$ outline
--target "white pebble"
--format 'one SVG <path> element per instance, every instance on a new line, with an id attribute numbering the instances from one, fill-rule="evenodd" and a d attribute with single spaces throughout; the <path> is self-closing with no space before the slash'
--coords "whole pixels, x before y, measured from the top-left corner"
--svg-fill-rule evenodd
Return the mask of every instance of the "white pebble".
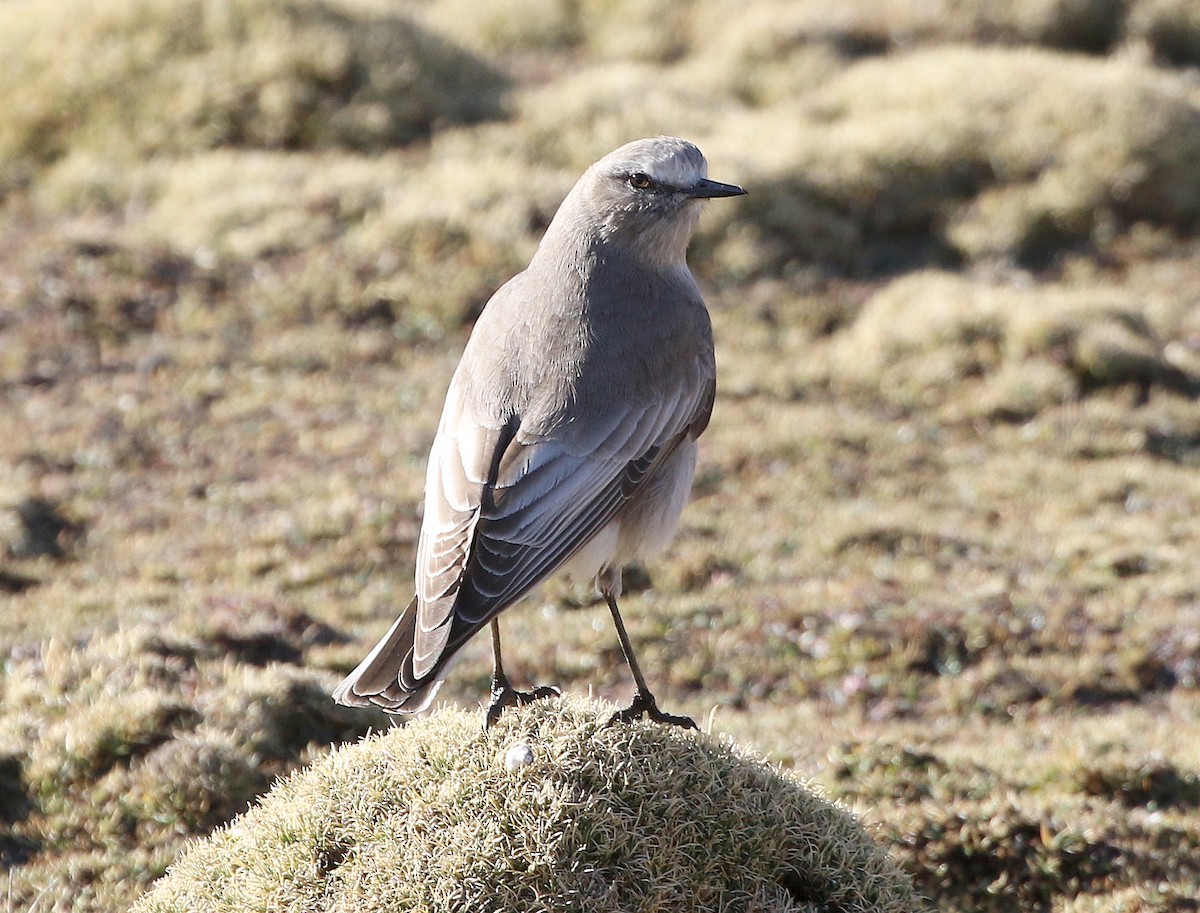
<path id="1" fill-rule="evenodd" d="M 524 743 L 519 743 L 510 747 L 505 756 L 505 764 L 506 768 L 509 772 L 513 772 L 533 762 L 534 758 L 534 754 L 530 746 Z"/>

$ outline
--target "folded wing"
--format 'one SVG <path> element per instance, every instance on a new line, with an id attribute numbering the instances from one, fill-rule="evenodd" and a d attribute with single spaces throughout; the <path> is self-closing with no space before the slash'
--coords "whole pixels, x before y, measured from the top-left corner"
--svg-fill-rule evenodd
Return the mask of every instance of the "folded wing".
<path id="1" fill-rule="evenodd" d="M 488 621 L 557 570 L 616 516 L 625 502 L 634 495 L 687 437 L 698 435 L 707 422 L 713 400 L 713 384 L 699 369 L 693 383 L 682 383 L 650 404 L 615 404 L 602 415 L 589 415 L 586 424 L 565 420 L 555 427 L 538 428 L 514 415 L 504 424 L 490 426 L 462 413 L 462 397 L 453 384 L 430 457 L 425 514 L 417 554 L 417 597 L 385 637 L 334 695 L 344 703 L 381 705 L 388 709 L 418 709 L 413 698 L 432 695 L 434 682 L 454 653 Z"/>
<path id="2" fill-rule="evenodd" d="M 412 665 L 413 685 L 431 673 L 443 659 L 489 620 L 558 569 L 607 524 L 684 439 L 700 432 L 712 408 L 712 383 L 682 384 L 649 405 L 616 404 L 602 416 L 590 415 L 586 424 L 567 423 L 551 429 L 532 428 L 515 417 L 501 428 L 460 436 L 446 432 L 446 428 L 474 427 L 471 422 L 445 423 L 432 452 L 425 522 L 417 557 L 417 587 L 420 607 Z"/>

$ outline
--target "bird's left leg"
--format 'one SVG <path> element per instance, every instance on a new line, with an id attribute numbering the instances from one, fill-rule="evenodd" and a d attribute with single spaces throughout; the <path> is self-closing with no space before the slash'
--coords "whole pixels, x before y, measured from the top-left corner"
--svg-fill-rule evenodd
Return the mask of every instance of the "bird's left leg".
<path id="1" fill-rule="evenodd" d="M 511 685 L 503 669 L 500 642 L 498 619 L 492 619 L 491 624 L 494 664 L 490 700 L 485 711 L 484 730 L 489 729 L 499 718 L 504 709 L 510 706 L 521 706 L 540 699 L 560 696 L 561 692 L 552 686 L 540 686 L 529 692 L 516 691 Z"/>
<path id="2" fill-rule="evenodd" d="M 647 717 L 656 722 L 688 728 L 697 729 L 696 723 L 690 717 L 668 714 L 660 710 L 653 695 L 649 690 L 634 653 L 616 602 L 616 593 L 620 590 L 619 582 L 614 586 L 605 581 L 603 574 L 600 579 L 602 593 L 610 610 L 625 659 L 635 682 L 636 690 L 630 706 L 616 713 L 610 718 L 609 725 L 618 722 L 630 722 L 636 719 Z"/>

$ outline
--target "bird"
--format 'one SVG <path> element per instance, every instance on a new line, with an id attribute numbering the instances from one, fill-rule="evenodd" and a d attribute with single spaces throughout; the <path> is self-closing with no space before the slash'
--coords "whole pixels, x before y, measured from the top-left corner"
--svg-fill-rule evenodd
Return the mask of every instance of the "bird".
<path id="1" fill-rule="evenodd" d="M 698 438 L 709 422 L 717 384 L 711 319 L 685 256 L 704 201 L 747 193 L 742 187 L 708 179 L 706 159 L 693 142 L 661 135 L 627 143 L 589 166 L 557 209 L 528 265 L 496 291 L 478 317 L 452 378 L 428 461 L 423 518 L 416 551 L 415 596 L 378 643 L 332 694 L 338 703 L 411 715 L 428 708 L 462 647 L 487 625 L 492 629 L 493 677 L 483 727 L 494 725 L 505 708 L 560 694 L 546 685 L 524 693 L 513 688 L 503 668 L 497 616 L 555 573 L 594 582 L 609 609 L 636 690 L 629 707 L 614 713 L 609 724 L 647 718 L 659 723 L 695 728 L 693 719 L 661 712 L 638 663 L 619 610 L 623 567 L 665 549 L 678 525 L 695 474 Z"/>

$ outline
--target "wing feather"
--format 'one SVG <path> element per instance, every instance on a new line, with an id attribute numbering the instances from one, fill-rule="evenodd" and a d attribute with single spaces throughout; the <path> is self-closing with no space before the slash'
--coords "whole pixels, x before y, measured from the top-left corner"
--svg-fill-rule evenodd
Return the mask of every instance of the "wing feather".
<path id="1" fill-rule="evenodd" d="M 589 415 L 586 424 L 569 423 L 550 430 L 526 426 L 516 417 L 499 427 L 462 418 L 453 385 L 430 460 L 426 496 L 426 515 L 417 555 L 417 591 L 420 596 L 412 663 L 413 685 L 428 677 L 482 625 L 556 571 L 614 518 L 626 501 L 633 497 L 683 440 L 705 425 L 712 403 L 712 384 L 699 369 L 691 383 L 681 383 L 664 396 L 646 404 L 615 404 L 601 416 Z"/>

